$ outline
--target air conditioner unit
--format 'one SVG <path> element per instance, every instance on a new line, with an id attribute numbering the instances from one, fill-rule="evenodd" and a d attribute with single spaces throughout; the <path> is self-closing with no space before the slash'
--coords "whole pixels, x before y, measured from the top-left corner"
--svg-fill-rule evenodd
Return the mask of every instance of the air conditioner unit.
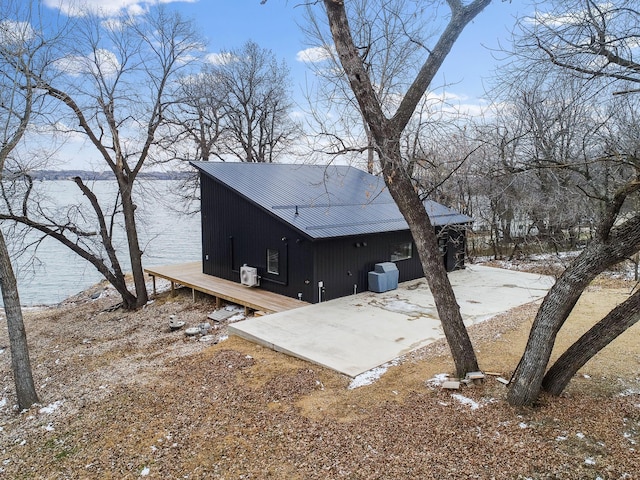
<path id="1" fill-rule="evenodd" d="M 241 284 L 247 286 L 251 287 L 259 285 L 259 282 L 257 268 L 245 265 L 240 268 L 240 276 Z"/>

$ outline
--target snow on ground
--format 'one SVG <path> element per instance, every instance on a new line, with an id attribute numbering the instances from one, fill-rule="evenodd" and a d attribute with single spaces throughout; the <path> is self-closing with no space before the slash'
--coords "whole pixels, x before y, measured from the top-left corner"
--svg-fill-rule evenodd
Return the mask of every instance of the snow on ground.
<path id="1" fill-rule="evenodd" d="M 467 405 L 473 410 L 480 408 L 481 404 L 471 399 L 460 394 L 452 394 L 451 397 L 453 398 L 464 405 Z"/>
<path id="2" fill-rule="evenodd" d="M 449 380 L 449 374 L 443 373 L 439 373 L 441 374 L 438 374 L 434 377 L 426 381 L 427 386 L 431 388 L 436 388 L 441 386 L 444 382 Z"/>
<path id="3" fill-rule="evenodd" d="M 61 407 L 64 401 L 65 400 L 59 400 L 55 402 L 48 405 L 44 407 L 40 408 L 39 413 L 50 414 L 52 413 Z"/>
<path id="4" fill-rule="evenodd" d="M 566 252 L 535 254 L 527 255 L 524 260 L 515 259 L 511 260 L 504 259 L 500 260 L 496 260 L 489 256 L 476 257 L 474 263 L 481 264 L 489 262 L 501 268 L 512 270 L 526 270 L 537 264 L 542 265 L 567 267 L 582 251 L 568 251 Z M 619 279 L 634 280 L 636 273 L 636 268 L 634 262 L 627 260 L 614 267 L 611 271 L 605 272 L 608 276 Z"/>
<path id="5" fill-rule="evenodd" d="M 625 390 L 618 395 L 623 396 L 627 396 L 640 395 L 640 389 L 636 389 L 630 388 Z"/>
<path id="6" fill-rule="evenodd" d="M 390 367 L 398 364 L 399 358 L 392 361 L 370 370 L 359 375 L 352 379 L 351 383 L 349 384 L 348 389 L 353 389 L 372 384 L 382 376 L 388 369 Z"/>

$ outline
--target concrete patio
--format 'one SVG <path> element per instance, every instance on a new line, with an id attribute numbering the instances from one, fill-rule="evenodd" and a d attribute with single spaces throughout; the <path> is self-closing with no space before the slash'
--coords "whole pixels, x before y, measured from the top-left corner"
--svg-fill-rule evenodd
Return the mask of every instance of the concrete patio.
<path id="1" fill-rule="evenodd" d="M 333 369 L 351 378 L 444 337 L 431 293 L 424 278 L 400 284 L 398 289 L 381 293 L 365 292 L 342 298 L 269 315 L 253 318 L 230 325 L 229 332 L 273 349 Z M 450 273 L 449 277 L 457 297 L 465 324 L 469 326 L 521 305 L 542 299 L 555 281 L 552 277 L 481 266 L 471 265 L 465 269 Z"/>

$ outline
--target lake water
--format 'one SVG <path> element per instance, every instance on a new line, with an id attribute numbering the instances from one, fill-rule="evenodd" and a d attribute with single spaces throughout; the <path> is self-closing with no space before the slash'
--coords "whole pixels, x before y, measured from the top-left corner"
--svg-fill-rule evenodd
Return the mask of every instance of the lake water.
<path id="1" fill-rule="evenodd" d="M 176 193 L 180 182 L 172 181 L 154 180 L 140 182 L 136 197 L 138 229 L 143 251 L 143 266 L 147 267 L 201 260 L 200 214 L 188 215 L 179 212 L 181 199 Z M 36 253 L 37 261 L 32 261 L 32 254 L 18 256 L 13 263 L 17 275 L 21 303 L 28 306 L 57 303 L 104 279 L 95 267 L 55 240 L 47 237 L 39 246 Z M 43 181 L 35 186 L 61 207 L 79 202 L 86 202 L 73 181 Z M 100 198 L 110 198 L 117 187 L 114 182 L 102 181 L 95 183 L 94 190 Z M 116 247 L 123 270 L 130 270 L 125 238 L 122 233 Z M 15 251 L 20 240 L 16 239 L 9 246 Z M 26 240 L 38 238 L 30 235 Z"/>

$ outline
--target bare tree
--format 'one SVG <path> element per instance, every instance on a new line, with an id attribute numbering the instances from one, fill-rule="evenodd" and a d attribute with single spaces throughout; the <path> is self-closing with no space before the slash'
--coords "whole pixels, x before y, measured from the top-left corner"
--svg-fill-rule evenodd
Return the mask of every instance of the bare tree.
<path id="1" fill-rule="evenodd" d="M 184 77 L 178 102 L 172 110 L 174 128 L 180 136 L 187 137 L 196 148 L 195 154 L 191 154 L 191 149 L 187 150 L 188 159 L 208 160 L 212 157 L 222 161 L 231 160 L 246 162 L 274 162 L 300 134 L 300 126 L 291 117 L 293 104 L 290 100 L 290 84 L 289 71 L 284 61 L 279 62 L 271 50 L 262 48 L 253 41 L 249 41 L 240 48 L 223 51 L 215 55 L 215 59 L 204 65 L 200 74 Z"/>
<path id="2" fill-rule="evenodd" d="M 33 87 L 32 71 L 40 72 L 47 66 L 45 53 L 50 43 L 31 23 L 34 5 L 30 2 L 16 2 L 8 1 L 0 4 L 0 46 L 0 180 L 4 178 L 5 165 L 25 135 L 34 113 L 41 101 L 40 97 Z M 2 229 L 0 229 L 0 283 L 9 336 L 13 375 L 19 409 L 26 409 L 39 401 L 34 384 L 17 282 Z"/>
<path id="3" fill-rule="evenodd" d="M 447 1 L 451 14 L 446 25 L 440 32 L 433 45 L 422 47 L 423 57 L 413 78 L 404 92 L 395 92 L 395 108 L 388 110 L 378 97 L 368 64 L 368 44 L 356 45 L 353 34 L 359 28 L 351 26 L 347 8 L 348 2 L 333 0 L 323 2 L 336 52 L 362 116 L 370 132 L 373 147 L 376 153 L 387 187 L 410 227 L 428 283 L 433 294 L 446 337 L 459 375 L 478 368 L 474 351 L 463 323 L 457 303 L 438 250 L 436 234 L 412 179 L 401 150 L 402 135 L 452 46 L 467 24 L 489 4 L 491 0 L 476 0 L 467 5 L 457 0 Z M 388 6 L 401 9 L 389 15 L 421 15 L 428 10 L 426 5 L 417 6 L 413 13 L 407 4 L 383 2 L 369 6 L 369 13 L 388 11 Z"/>
<path id="4" fill-rule="evenodd" d="M 580 229 L 591 216 L 593 210 L 590 199 L 574 187 L 579 184 L 584 190 L 592 188 L 588 178 L 594 171 L 587 172 L 580 160 L 591 156 L 596 141 L 595 134 L 605 121 L 595 115 L 598 106 L 588 99 L 578 82 L 558 80 L 543 82 L 537 76 L 533 81 L 519 80 L 511 84 L 513 88 L 509 94 L 501 99 L 501 107 L 491 124 L 480 128 L 487 140 L 485 150 L 488 156 L 483 178 L 488 187 L 504 184 L 504 188 L 498 188 L 502 196 L 488 198 L 494 218 L 495 240 L 504 240 L 505 247 L 512 248 L 512 256 L 520 244 L 534 242 L 543 250 L 575 248 Z"/>
<path id="5" fill-rule="evenodd" d="M 164 126 L 160 137 L 161 147 L 166 153 L 165 162 L 173 162 L 177 159 L 186 163 L 192 161 L 208 161 L 214 159 L 223 159 L 221 137 L 227 133 L 226 118 L 226 102 L 228 95 L 224 82 L 205 64 L 201 71 L 196 73 L 188 73 L 180 77 L 174 99 L 165 113 L 166 124 Z M 200 194 L 199 175 L 190 168 L 180 182 L 177 190 L 182 202 L 177 208 L 181 211 L 191 214 L 199 212 Z"/>
<path id="6" fill-rule="evenodd" d="M 484 139 L 484 143 L 471 168 L 473 183 L 469 186 L 475 208 L 470 212 L 475 220 L 474 225 L 478 230 L 478 247 L 482 252 L 488 246 L 497 260 L 506 254 L 506 249 L 511 249 L 510 258 L 517 254 L 519 226 L 527 224 L 527 204 L 522 193 L 526 191 L 526 180 L 517 175 L 517 166 L 516 155 L 521 126 L 517 122 L 503 123 L 497 118 L 495 123 L 478 126 L 478 135 Z"/>
<path id="7" fill-rule="evenodd" d="M 534 401 L 541 386 L 556 394 L 561 393 L 570 379 L 585 362 L 637 320 L 635 315 L 623 316 L 623 312 L 631 314 L 635 300 L 629 299 L 625 306 L 608 315 L 591 331 L 567 351 L 558 362 L 545 374 L 556 333 L 564 323 L 584 289 L 602 271 L 628 258 L 640 249 L 640 216 L 629 205 L 637 198 L 640 187 L 640 161 L 637 155 L 640 144 L 630 145 L 624 141 L 636 135 L 635 128 L 625 121 L 621 125 L 612 114 L 597 136 L 601 149 L 592 153 L 581 166 L 583 182 L 576 184 L 590 199 L 594 206 L 593 216 L 597 219 L 594 236 L 580 255 L 558 280 L 545 299 L 534 321 L 526 350 L 514 375 L 514 385 L 509 393 L 510 402 L 517 404 L 527 404 Z M 625 111 L 637 111 L 637 102 L 617 101 L 611 108 L 618 115 Z"/>
<path id="8" fill-rule="evenodd" d="M 219 142 L 221 137 L 226 131 L 227 106 L 226 101 L 228 94 L 225 84 L 217 74 L 209 68 L 205 66 L 201 72 L 181 77 L 176 99 L 167 112 L 170 130 L 174 131 L 174 135 L 167 135 L 167 144 L 165 148 L 172 150 L 172 157 L 184 160 L 208 161 L 213 157 L 219 158 L 222 154 Z M 191 147 L 195 145 L 195 152 Z"/>
<path id="9" fill-rule="evenodd" d="M 638 37 L 637 26 L 640 21 L 640 13 L 634 0 L 618 0 L 611 2 L 601 2 L 593 0 L 549 1 L 555 8 L 520 23 L 524 36 L 520 47 L 525 47 L 527 56 L 535 63 L 535 67 L 543 69 L 550 63 L 564 70 L 570 74 L 586 80 L 600 79 L 608 83 L 616 83 L 613 94 L 640 93 L 640 63 L 633 58 Z"/>
<path id="10" fill-rule="evenodd" d="M 385 115 L 391 116 L 398 105 L 398 95 L 409 88 L 415 76 L 415 65 L 423 62 L 424 54 L 437 31 L 428 24 L 437 22 L 437 9 L 432 9 L 430 3 L 406 9 L 406 0 L 393 0 L 384 3 L 384 8 L 375 0 L 354 0 L 345 5 L 349 19 L 354 44 L 361 54 L 363 64 L 371 81 L 371 85 Z M 313 127 L 321 140 L 313 146 L 323 154 L 348 156 L 353 163 L 361 162 L 361 153 L 366 152 L 366 168 L 371 174 L 379 171 L 375 161 L 374 141 L 370 128 L 360 110 L 342 66 L 325 16 L 318 15 L 313 5 L 306 5 L 306 22 L 302 27 L 310 47 L 301 56 L 313 70 L 317 81 L 308 86 L 307 97 Z M 429 95 L 422 98 L 408 127 L 403 134 L 403 152 L 410 163 L 416 140 L 427 125 L 434 130 L 451 123 L 438 118 L 437 109 L 442 108 L 444 102 L 436 95 Z M 430 85 L 430 90 L 435 91 L 434 85 Z"/>
<path id="11" fill-rule="evenodd" d="M 582 78 L 586 93 L 597 94 L 598 104 L 591 112 L 603 120 L 583 138 L 589 138 L 590 148 L 582 149 L 578 155 L 571 155 L 571 164 L 554 154 L 543 159 L 553 170 L 566 169 L 578 174 L 585 180 L 577 186 L 598 205 L 595 235 L 588 245 L 557 281 L 544 300 L 533 323 L 527 346 L 513 377 L 507 400 L 514 405 L 532 405 L 543 387 L 556 395 L 562 391 L 571 377 L 587 360 L 638 319 L 635 295 L 611 312 L 572 346 L 545 375 L 557 333 L 568 317 L 585 288 L 602 271 L 629 257 L 640 249 L 640 214 L 628 207 L 640 190 L 640 146 L 636 126 L 628 122 L 637 116 L 638 102 L 633 96 L 620 96 L 621 92 L 632 93 L 640 80 L 637 76 L 638 66 L 633 60 L 632 53 L 636 43 L 636 35 L 630 25 L 637 25 L 638 13 L 629 2 L 624 1 L 602 4 L 586 0 L 569 3 L 563 2 L 561 9 L 523 23 L 525 32 L 520 51 L 524 59 L 521 65 L 527 75 L 544 71 L 548 75 L 550 63 L 557 66 L 560 73 Z M 559 84 L 554 76 L 555 88 Z M 553 21 L 562 17 L 562 22 Z"/>
<path id="12" fill-rule="evenodd" d="M 16 176 L 24 179 L 23 199 L 15 206 L 16 199 L 5 198 L 5 211 L 0 218 L 18 222 L 61 242 L 96 267 L 121 295 L 124 308 L 131 309 L 143 306 L 148 298 L 142 264 L 142 251 L 137 231 L 134 194 L 137 176 L 145 164 L 162 155 L 158 148 L 158 132 L 164 121 L 164 113 L 172 97 L 173 79 L 187 66 L 200 45 L 191 23 L 158 7 L 139 17 L 124 16 L 106 19 L 90 14 L 78 20 L 74 37 L 60 47 L 61 53 L 56 62 L 57 76 L 38 75 L 34 82 L 34 89 L 44 92 L 59 105 L 52 124 L 63 134 L 81 134 L 94 149 L 99 159 L 112 173 L 117 185 L 116 199 L 105 203 L 84 179 L 77 177 L 74 181 L 87 200 L 86 210 L 80 211 L 76 205 L 69 206 L 61 217 L 46 209 L 37 196 L 27 169 L 17 169 Z M 123 229 L 126 240 L 126 249 L 133 276 L 135 292 L 129 291 L 120 262 L 116 237 L 119 225 Z"/>

